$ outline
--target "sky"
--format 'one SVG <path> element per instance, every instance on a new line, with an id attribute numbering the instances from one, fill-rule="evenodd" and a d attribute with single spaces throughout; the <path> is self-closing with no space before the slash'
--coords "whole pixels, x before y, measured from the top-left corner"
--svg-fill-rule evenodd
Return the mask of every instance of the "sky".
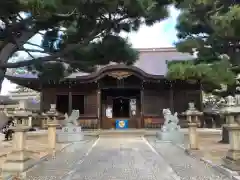
<path id="1" fill-rule="evenodd" d="M 126 34 L 122 33 L 121 35 L 124 37 L 128 37 L 129 41 L 130 41 L 134 48 L 153 48 L 168 47 L 172 47 L 177 40 L 176 33 L 177 33 L 175 27 L 178 15 L 179 15 L 179 11 L 172 7 L 170 7 L 170 16 L 166 20 L 162 21 L 159 23 L 157 23 L 150 27 L 145 26 L 141 26 L 139 30 L 137 32 Z M 6 95 L 10 92 L 8 91 L 12 91 L 15 89 L 16 85 L 5 79 L 2 86 L 1 95 Z M 37 35 L 30 39 L 31 43 L 41 42 L 41 35 Z M 27 54 L 21 53 L 21 57 L 26 58 L 27 58 Z"/>

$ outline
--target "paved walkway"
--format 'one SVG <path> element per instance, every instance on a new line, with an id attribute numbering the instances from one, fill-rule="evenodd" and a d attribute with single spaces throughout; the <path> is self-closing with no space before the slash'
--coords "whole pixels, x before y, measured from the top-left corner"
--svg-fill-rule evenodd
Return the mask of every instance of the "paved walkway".
<path id="1" fill-rule="evenodd" d="M 84 158 L 88 153 L 91 148 L 95 142 L 95 138 L 90 140 L 85 141 L 87 142 L 81 142 L 73 144 L 65 148 L 62 152 L 58 153 L 57 154 L 55 159 L 50 158 L 29 170 L 26 174 L 26 179 L 29 180 L 59 180 L 63 178 L 65 176 L 74 168 L 75 164 L 84 159 Z"/>
<path id="2" fill-rule="evenodd" d="M 185 153 L 180 147 L 172 145 L 171 143 L 160 143 L 155 141 L 155 139 L 151 138 L 147 140 L 165 160 L 173 169 L 180 178 L 182 180 L 231 180 L 225 176 L 212 168 L 210 165 L 206 164 L 205 163 L 185 154 Z"/>
<path id="3" fill-rule="evenodd" d="M 51 180 L 55 179 L 70 180 L 230 180 L 203 163 L 184 154 L 184 153 L 181 149 L 170 144 L 165 143 L 155 144 L 155 142 L 150 139 L 150 144 L 143 138 L 101 138 L 96 141 L 97 142 L 91 141 L 85 144 L 76 144 L 68 148 L 63 152 L 54 160 L 45 162 L 27 173 L 27 180 L 40 179 L 46 179 Z"/>
<path id="4" fill-rule="evenodd" d="M 177 178 L 176 175 L 163 159 L 162 157 L 156 155 L 146 143 L 142 138 L 101 138 L 93 149 L 89 155 L 81 164 L 77 165 L 70 175 L 65 179 L 70 180 L 123 180 L 174 180 Z"/>

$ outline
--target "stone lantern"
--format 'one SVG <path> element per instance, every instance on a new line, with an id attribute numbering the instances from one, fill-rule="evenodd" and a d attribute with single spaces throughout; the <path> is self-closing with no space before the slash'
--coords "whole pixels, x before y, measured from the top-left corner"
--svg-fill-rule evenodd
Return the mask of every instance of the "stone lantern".
<path id="1" fill-rule="evenodd" d="M 8 153 L 6 157 L 6 160 L 3 162 L 1 175 L 3 178 L 4 179 L 9 179 L 9 175 L 16 175 L 20 174 L 24 172 L 33 166 L 35 162 L 34 159 L 31 158 L 31 152 L 30 152 L 25 148 L 26 146 L 27 131 L 29 131 L 29 127 L 21 125 L 22 124 L 17 124 L 16 127 L 11 128 L 15 131 L 13 132 L 15 132 L 13 136 L 13 148 L 12 152 Z"/>
<path id="2" fill-rule="evenodd" d="M 27 126 L 32 127 L 32 112 L 25 109 L 25 108 L 20 105 L 19 106 L 15 111 L 14 110 L 12 116 L 14 120 L 14 124 L 20 124 L 24 126 Z"/>
<path id="3" fill-rule="evenodd" d="M 56 104 L 51 104 L 50 107 L 49 111 L 45 112 L 47 113 L 42 113 L 43 120 L 42 122 L 42 126 L 44 129 L 47 125 L 48 124 L 51 122 L 55 122 L 55 123 L 57 122 L 57 118 L 59 115 L 59 114 L 56 109 Z"/>
<path id="4" fill-rule="evenodd" d="M 224 164 L 223 165 L 228 168 L 234 171 L 240 171 L 240 125 L 238 124 L 230 124 L 226 126 L 226 127 L 229 132 L 229 139 L 230 147 L 225 158 L 223 160 Z"/>
<path id="5" fill-rule="evenodd" d="M 56 131 L 57 131 L 56 129 L 58 125 L 57 120 L 57 116 L 58 118 L 59 114 L 56 109 L 56 105 L 55 104 L 51 104 L 50 110 L 48 112 L 44 113 L 43 112 L 43 117 L 44 116 L 46 120 L 45 125 L 47 125 L 48 129 L 48 141 L 49 149 L 49 153 L 52 154 L 53 157 L 55 157 L 56 149 Z"/>
<path id="6" fill-rule="evenodd" d="M 203 113 L 199 111 L 195 108 L 195 104 L 192 102 L 191 102 L 187 105 L 189 105 L 188 110 L 183 113 L 181 113 L 187 117 L 187 118 L 189 130 L 189 148 L 192 150 L 197 150 L 199 148 L 198 145 L 198 138 L 197 129 L 200 116 L 204 115 L 203 114 Z"/>
<path id="7" fill-rule="evenodd" d="M 200 120 L 199 119 L 201 118 L 199 117 L 203 115 L 203 112 L 198 111 L 195 107 L 195 104 L 193 102 L 189 102 L 191 103 L 188 103 L 188 107 L 187 111 L 183 112 L 182 114 L 186 116 L 187 118 L 188 123 L 194 123 L 198 124 Z"/>
<path id="8" fill-rule="evenodd" d="M 229 143 L 229 134 L 227 128 L 228 125 L 232 124 L 236 124 L 235 117 L 237 117 L 240 112 L 240 105 L 236 103 L 236 101 L 235 97 L 231 96 L 229 96 L 225 98 L 226 102 L 226 104 L 221 108 L 219 112 L 225 117 L 226 121 L 225 125 L 223 125 L 222 137 L 222 141 L 221 142 L 225 143 Z"/>
<path id="9" fill-rule="evenodd" d="M 240 101 L 236 101 L 237 97 L 228 96 L 226 99 L 226 103 L 227 102 L 224 108 L 222 108 L 220 112 L 224 115 L 226 116 L 226 123 L 224 126 L 228 131 L 229 137 L 229 141 L 230 147 L 225 158 L 223 160 L 224 164 L 223 165 L 228 168 L 235 171 L 240 171 L 240 105 Z"/>

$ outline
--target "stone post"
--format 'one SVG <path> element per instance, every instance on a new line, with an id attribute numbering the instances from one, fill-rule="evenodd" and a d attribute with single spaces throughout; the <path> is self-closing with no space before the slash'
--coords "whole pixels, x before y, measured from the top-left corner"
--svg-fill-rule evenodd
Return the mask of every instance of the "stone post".
<path id="1" fill-rule="evenodd" d="M 14 175 L 19 174 L 25 171 L 31 167 L 32 167 L 33 163 L 33 160 L 27 155 L 29 154 L 25 149 L 26 133 L 29 129 L 29 127 L 19 125 L 11 129 L 15 130 L 13 131 L 15 132 L 13 136 L 13 151 L 7 155 L 6 160 L 3 164 L 2 169 L 2 176 L 5 177 L 10 175 Z"/>
<path id="2" fill-rule="evenodd" d="M 56 131 L 58 125 L 57 123 L 53 121 L 54 122 L 49 122 L 48 125 L 48 139 L 49 153 L 53 155 L 54 156 L 55 156 L 56 148 L 56 133 L 57 129 Z"/>
<path id="3" fill-rule="evenodd" d="M 29 116 L 28 119 L 28 126 L 31 127 L 32 127 L 32 121 L 33 117 L 31 116 Z"/>
<path id="4" fill-rule="evenodd" d="M 199 146 L 198 141 L 198 137 L 197 128 L 198 124 L 194 122 L 195 123 L 188 123 L 189 129 L 188 127 L 189 133 L 189 146 L 190 150 L 198 150 Z"/>
<path id="5" fill-rule="evenodd" d="M 229 136 L 230 148 L 228 151 L 226 156 L 223 160 L 224 164 L 223 165 L 228 168 L 234 171 L 240 171 L 240 125 L 238 124 L 230 124 L 227 126 L 226 127 L 229 132 Z"/>

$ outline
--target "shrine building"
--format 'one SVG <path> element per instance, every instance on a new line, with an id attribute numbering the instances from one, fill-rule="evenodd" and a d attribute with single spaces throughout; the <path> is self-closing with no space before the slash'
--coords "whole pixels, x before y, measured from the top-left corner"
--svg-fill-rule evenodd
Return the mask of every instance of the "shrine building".
<path id="1" fill-rule="evenodd" d="M 56 104 L 57 111 L 63 114 L 70 113 L 75 109 L 79 110 L 80 114 L 79 121 L 82 126 L 88 128 L 95 128 L 108 129 L 115 128 L 115 121 L 123 119 L 128 121 L 128 128 L 137 128 L 160 127 L 163 122 L 162 110 L 165 108 L 170 108 L 172 112 L 176 112 L 180 113 L 186 110 L 189 102 L 194 102 L 197 108 L 201 111 L 201 95 L 200 84 L 186 81 L 171 81 L 166 78 L 167 68 L 167 61 L 187 60 L 194 59 L 191 55 L 183 53 L 177 52 L 175 48 L 157 48 L 153 49 L 139 49 L 139 58 L 133 66 L 128 66 L 120 64 L 108 65 L 99 69 L 95 72 L 91 73 L 86 73 L 82 72 L 74 73 L 67 77 L 63 80 L 58 82 L 50 80 L 47 82 L 41 82 L 35 74 L 7 74 L 6 78 L 12 82 L 40 92 L 41 112 L 46 111 L 50 109 L 50 104 Z"/>

